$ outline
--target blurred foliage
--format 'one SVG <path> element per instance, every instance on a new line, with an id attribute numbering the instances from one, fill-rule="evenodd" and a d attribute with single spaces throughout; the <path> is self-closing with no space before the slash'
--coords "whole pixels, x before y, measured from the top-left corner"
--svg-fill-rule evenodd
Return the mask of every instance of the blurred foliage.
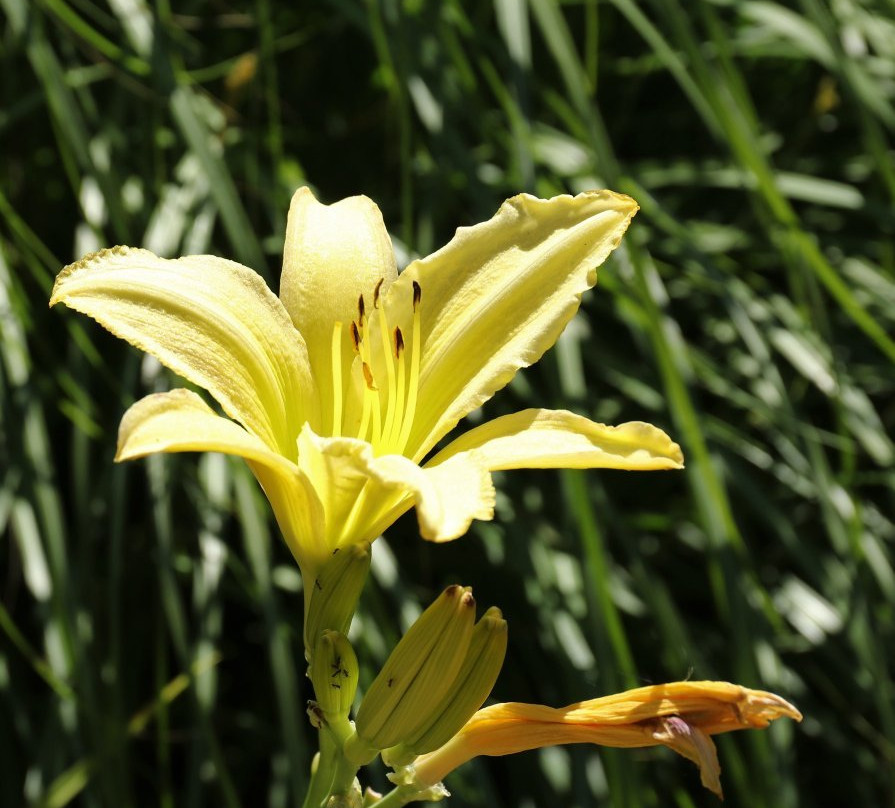
<path id="1" fill-rule="evenodd" d="M 311 183 L 325 201 L 364 192 L 379 202 L 402 255 L 425 254 L 448 240 L 454 227 L 487 219 L 504 198 L 525 189 L 543 196 L 605 185 L 636 197 L 643 212 L 555 350 L 486 406 L 495 413 L 526 406 L 568 407 L 605 421 L 650 420 L 679 439 L 689 462 L 684 474 L 515 472 L 501 476 L 497 518 L 449 546 L 425 545 L 407 516 L 375 548 L 374 575 L 354 630 L 366 681 L 417 610 L 448 582 L 472 584 L 482 605 L 499 604 L 510 621 L 511 650 L 494 698 L 561 704 L 643 683 L 691 677 L 726 679 L 779 692 L 804 710 L 805 723 L 719 739 L 728 806 L 895 805 L 895 699 L 893 695 L 895 334 L 894 162 L 895 6 L 891 0 L 578 0 L 247 2 L 183 0 L 0 0 L 0 538 L 0 804 L 7 806 L 292 806 L 303 792 L 314 741 L 302 711 L 310 689 L 302 673 L 300 580 L 272 525 L 266 504 L 245 467 L 218 456 L 175 456 L 113 466 L 115 424 L 131 400 L 174 383 L 167 373 L 81 317 L 45 307 L 53 277 L 62 265 L 98 247 L 127 242 L 168 255 L 209 251 L 248 263 L 276 285 L 288 200 L 297 184 Z M 661 750 L 606 751 L 577 746 L 470 764 L 449 780 L 455 806 L 715 806 L 690 765 Z"/>

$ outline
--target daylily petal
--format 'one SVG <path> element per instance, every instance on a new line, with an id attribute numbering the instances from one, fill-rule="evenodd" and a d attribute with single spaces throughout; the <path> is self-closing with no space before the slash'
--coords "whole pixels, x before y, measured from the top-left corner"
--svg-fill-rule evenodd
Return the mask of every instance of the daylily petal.
<path id="1" fill-rule="evenodd" d="M 422 469 L 411 461 L 401 456 L 389 455 L 376 459 L 376 470 L 380 478 L 403 482 L 412 493 L 416 507 L 420 531 L 423 538 L 436 542 L 447 542 L 465 535 L 473 519 L 488 520 L 493 518 L 496 495 L 490 472 L 470 453 L 451 458 L 440 464 Z"/>
<path id="2" fill-rule="evenodd" d="M 366 442 L 350 438 L 320 437 L 307 424 L 302 430 L 298 439 L 299 467 L 313 481 L 320 498 L 324 514 L 324 541 L 330 552 L 345 543 L 369 542 L 376 538 L 385 527 L 412 504 L 409 500 L 399 509 L 405 493 L 392 485 L 384 486 L 371 475 L 372 449 Z M 389 514 L 394 514 L 389 521 L 385 521 Z"/>
<path id="3" fill-rule="evenodd" d="M 681 449 L 661 430 L 644 422 L 630 422 L 608 427 L 567 411 L 529 409 L 492 420 L 472 429 L 453 441 L 430 462 L 434 464 L 474 449 L 477 460 L 491 471 L 521 468 L 606 468 L 636 470 L 652 470 L 682 468 L 683 460 Z"/>
<path id="4" fill-rule="evenodd" d="M 342 358 L 341 366 L 350 366 L 351 344 L 348 334 L 348 323 L 358 318 L 358 298 L 364 293 L 367 306 L 373 308 L 372 294 L 379 281 L 383 281 L 380 292 L 384 293 L 397 276 L 394 251 L 379 208 L 372 200 L 363 196 L 349 197 L 331 205 L 320 204 L 308 187 L 302 187 L 293 196 L 288 216 L 280 290 L 280 297 L 295 326 L 302 334 L 308 347 L 311 363 L 323 397 L 322 410 L 329 412 L 332 405 L 332 345 L 334 324 L 342 322 L 345 327 L 340 341 Z"/>
<path id="5" fill-rule="evenodd" d="M 414 280 L 423 289 L 420 307 L 422 350 L 417 414 L 408 444 L 409 454 L 418 460 L 465 415 L 482 404 L 513 377 L 516 371 L 535 362 L 554 342 L 578 308 L 581 294 L 596 283 L 596 268 L 619 243 L 638 205 L 629 197 L 606 191 L 593 191 L 573 197 L 566 195 L 544 201 L 523 193 L 505 202 L 490 221 L 471 227 L 458 229 L 454 239 L 433 255 L 410 264 L 392 287 L 386 303 L 389 321 L 409 334 L 410 320 L 407 303 Z"/>
<path id="6" fill-rule="evenodd" d="M 294 458 L 299 423 L 311 416 L 316 400 L 305 347 L 279 300 L 255 272 L 237 263 L 211 256 L 191 256 L 174 260 L 162 259 L 145 250 L 119 247 L 95 253 L 63 269 L 57 278 L 49 305 L 60 302 L 92 317 L 111 332 L 154 356 L 178 374 L 210 392 L 228 414 L 286 457 Z"/>
<path id="7" fill-rule="evenodd" d="M 430 540 L 439 542 L 452 540 L 464 534 L 473 519 L 490 519 L 493 515 L 495 495 L 489 472 L 468 453 L 431 468 L 422 469 L 412 461 L 400 455 L 375 456 L 369 443 L 349 438 L 323 438 L 305 426 L 299 439 L 299 465 L 316 486 L 322 498 L 326 522 L 326 540 L 331 549 L 347 542 L 371 541 L 410 507 L 416 506 L 421 535 Z"/>
<path id="8" fill-rule="evenodd" d="M 316 564 L 327 557 L 329 551 L 318 542 L 322 534 L 322 508 L 308 480 L 293 463 L 267 447 L 264 442 L 237 424 L 216 414 L 197 394 L 185 389 L 177 389 L 169 392 L 150 395 L 133 404 L 123 416 L 119 429 L 117 461 L 124 461 L 162 452 L 212 451 L 239 456 L 247 461 L 269 498 L 286 541 L 304 571 L 311 575 Z"/>

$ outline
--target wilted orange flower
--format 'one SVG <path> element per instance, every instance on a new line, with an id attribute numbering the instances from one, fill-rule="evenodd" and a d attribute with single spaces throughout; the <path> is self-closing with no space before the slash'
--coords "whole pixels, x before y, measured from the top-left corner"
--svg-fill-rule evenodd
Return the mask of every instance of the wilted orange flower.
<path id="1" fill-rule="evenodd" d="M 613 747 L 642 747 L 665 745 L 698 764 L 703 785 L 721 797 L 720 768 L 711 735 L 741 729 L 761 729 L 777 718 L 785 716 L 801 721 L 801 713 L 792 705 L 777 695 L 725 682 L 693 681 L 647 686 L 558 708 L 520 703 L 498 704 L 479 710 L 453 739 L 438 750 L 418 758 L 413 767 L 413 781 L 421 788 L 434 785 L 463 763 L 479 755 L 500 756 L 552 745 L 572 743 L 592 743 Z"/>

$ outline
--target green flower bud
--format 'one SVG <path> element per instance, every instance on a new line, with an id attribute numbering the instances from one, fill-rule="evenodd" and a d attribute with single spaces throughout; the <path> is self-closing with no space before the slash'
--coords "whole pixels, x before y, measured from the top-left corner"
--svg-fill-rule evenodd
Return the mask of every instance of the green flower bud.
<path id="1" fill-rule="evenodd" d="M 335 631 L 325 630 L 320 635 L 316 645 L 309 670 L 316 697 L 316 703 L 326 720 L 331 723 L 338 718 L 346 719 L 351 708 L 358 684 L 358 662 L 352 646 L 344 635 Z"/>
<path id="2" fill-rule="evenodd" d="M 383 758 L 388 765 L 396 766 L 404 765 L 417 756 L 437 749 L 453 737 L 482 705 L 490 694 L 504 661 L 507 644 L 507 624 L 498 608 L 492 607 L 483 616 L 475 626 L 463 664 L 453 684 L 432 713 L 432 720 L 401 744 L 383 752 Z"/>
<path id="3" fill-rule="evenodd" d="M 433 720 L 433 710 L 437 710 L 444 696 L 453 684 L 464 662 L 472 633 L 475 615 L 475 601 L 469 588 L 451 586 L 426 610 L 402 638 L 365 695 L 356 718 L 356 735 L 368 748 L 384 749 L 415 736 Z"/>
<path id="4" fill-rule="evenodd" d="M 321 567 L 313 584 L 313 590 L 306 598 L 307 608 L 304 630 L 304 642 L 306 656 L 310 662 L 319 636 L 324 630 L 331 630 L 347 635 L 371 562 L 371 547 L 369 543 L 347 546 L 336 550 L 331 558 Z"/>

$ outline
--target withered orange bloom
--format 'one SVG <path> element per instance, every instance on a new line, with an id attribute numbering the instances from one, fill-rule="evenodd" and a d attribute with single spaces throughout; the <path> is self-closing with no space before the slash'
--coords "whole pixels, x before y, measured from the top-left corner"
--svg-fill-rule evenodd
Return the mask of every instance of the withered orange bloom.
<path id="1" fill-rule="evenodd" d="M 591 743 L 613 747 L 643 747 L 665 745 L 698 764 L 703 785 L 721 798 L 720 767 L 711 735 L 741 729 L 762 729 L 775 719 L 785 716 L 800 721 L 801 713 L 792 705 L 777 695 L 725 682 L 689 681 L 647 686 L 558 708 L 520 703 L 498 704 L 479 710 L 456 736 L 441 748 L 417 759 L 413 766 L 413 781 L 421 788 L 434 785 L 463 763 L 479 755 L 500 756 L 556 744 Z"/>

